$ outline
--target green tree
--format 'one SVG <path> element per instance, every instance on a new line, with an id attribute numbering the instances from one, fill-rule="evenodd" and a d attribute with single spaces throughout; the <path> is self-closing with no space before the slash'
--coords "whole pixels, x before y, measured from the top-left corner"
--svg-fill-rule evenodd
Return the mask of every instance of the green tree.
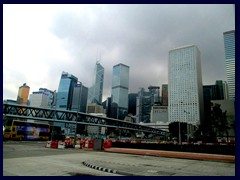
<path id="1" fill-rule="evenodd" d="M 220 137 L 224 137 L 225 133 L 227 137 L 227 142 L 228 140 L 228 134 L 229 126 L 226 114 L 227 114 L 227 111 L 223 112 L 221 108 L 220 109 L 221 105 L 219 104 L 211 104 L 211 118 L 212 130 L 214 133 L 215 134 Z"/>

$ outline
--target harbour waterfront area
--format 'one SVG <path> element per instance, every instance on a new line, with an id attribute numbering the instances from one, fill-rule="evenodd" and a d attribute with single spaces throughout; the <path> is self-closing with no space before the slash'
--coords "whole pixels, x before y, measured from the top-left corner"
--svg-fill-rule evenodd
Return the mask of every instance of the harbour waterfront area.
<path id="1" fill-rule="evenodd" d="M 125 152 L 116 152 L 117 148 L 112 148 L 108 150 L 113 152 L 76 149 L 54 149 L 45 147 L 46 143 L 36 141 L 32 142 L 24 141 L 5 141 L 3 144 L 3 175 L 6 176 L 235 176 L 235 162 L 225 162 L 209 160 L 200 160 L 177 158 L 175 157 L 151 156 L 151 154 L 139 154 L 133 153 L 129 154 Z M 227 156 L 229 157 L 236 158 L 233 156 Z M 143 149 L 138 151 L 143 152 Z"/>

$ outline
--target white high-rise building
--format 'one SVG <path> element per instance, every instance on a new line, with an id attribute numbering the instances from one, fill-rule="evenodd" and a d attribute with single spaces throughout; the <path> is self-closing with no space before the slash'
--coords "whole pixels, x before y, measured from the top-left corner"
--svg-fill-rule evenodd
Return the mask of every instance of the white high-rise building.
<path id="1" fill-rule="evenodd" d="M 40 91 L 38 92 L 34 92 L 31 94 L 30 95 L 30 106 L 38 107 L 42 107 L 46 108 L 50 107 L 48 105 L 48 96 L 50 95 L 44 92 L 40 92 Z"/>
<path id="2" fill-rule="evenodd" d="M 226 67 L 226 71 L 228 87 L 228 95 L 230 100 L 235 100 L 235 30 L 231 30 L 233 31 L 228 31 L 223 33 L 224 37 L 224 45 L 225 53 Z"/>
<path id="3" fill-rule="evenodd" d="M 188 46 L 180 47 L 169 51 L 169 55 L 168 74 L 168 105 L 169 110 L 168 116 L 169 122 L 185 122 L 191 124 L 196 125 L 200 123 L 203 116 L 203 91 L 202 80 L 201 65 L 200 52 L 196 45 L 190 45 Z"/>

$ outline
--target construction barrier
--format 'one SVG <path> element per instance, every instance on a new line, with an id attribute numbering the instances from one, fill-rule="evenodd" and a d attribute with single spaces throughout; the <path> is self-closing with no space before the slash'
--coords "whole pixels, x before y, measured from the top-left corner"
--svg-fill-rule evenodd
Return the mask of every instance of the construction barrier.
<path id="1" fill-rule="evenodd" d="M 85 148 L 85 145 L 86 141 L 87 140 L 83 139 L 81 141 L 82 148 Z"/>
<path id="2" fill-rule="evenodd" d="M 58 149 L 65 149 L 65 142 L 63 141 L 59 141 L 58 144 Z"/>
<path id="3" fill-rule="evenodd" d="M 66 148 L 73 147 L 74 147 L 74 139 L 72 139 L 68 137 L 66 139 L 65 137 L 64 143 L 65 141 L 65 146 Z"/>
<path id="4" fill-rule="evenodd" d="M 58 148 L 58 141 L 51 141 L 51 148 Z"/>
<path id="5" fill-rule="evenodd" d="M 94 139 L 90 139 L 88 142 L 88 148 L 93 148 L 93 143 Z"/>
<path id="6" fill-rule="evenodd" d="M 103 148 L 111 148 L 112 144 L 112 141 L 110 140 L 104 140 L 103 144 Z"/>
<path id="7" fill-rule="evenodd" d="M 77 138 L 76 140 L 75 149 L 81 149 L 81 138 Z"/>
<path id="8" fill-rule="evenodd" d="M 91 140 L 85 139 L 85 141 L 82 146 L 84 148 L 92 149 L 93 147 L 93 143 L 94 139 L 89 139 Z"/>
<path id="9" fill-rule="evenodd" d="M 51 141 L 47 141 L 46 148 L 51 148 Z"/>

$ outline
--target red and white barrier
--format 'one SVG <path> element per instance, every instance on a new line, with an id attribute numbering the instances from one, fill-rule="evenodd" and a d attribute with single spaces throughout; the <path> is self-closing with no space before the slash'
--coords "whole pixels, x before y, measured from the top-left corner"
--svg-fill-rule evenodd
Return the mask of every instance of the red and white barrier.
<path id="1" fill-rule="evenodd" d="M 63 141 L 59 141 L 58 144 L 58 149 L 65 149 L 65 142 Z"/>
<path id="2" fill-rule="evenodd" d="M 51 141 L 47 141 L 46 148 L 51 148 Z"/>

